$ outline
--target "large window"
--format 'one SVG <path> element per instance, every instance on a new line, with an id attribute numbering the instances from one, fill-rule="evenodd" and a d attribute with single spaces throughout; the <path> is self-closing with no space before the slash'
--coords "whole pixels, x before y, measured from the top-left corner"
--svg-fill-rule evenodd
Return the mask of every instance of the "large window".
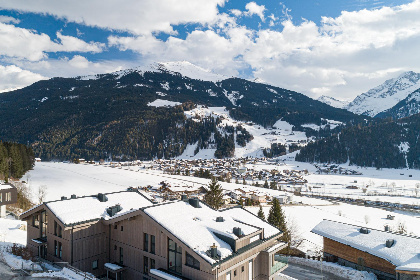
<path id="1" fill-rule="evenodd" d="M 41 214 L 41 237 L 46 237 L 47 233 L 47 226 L 48 220 L 47 222 L 48 217 L 46 211 L 42 211 Z"/>
<path id="2" fill-rule="evenodd" d="M 155 254 L 155 236 L 153 235 L 151 235 L 151 245 L 150 252 L 153 254 Z"/>
<path id="3" fill-rule="evenodd" d="M 62 243 L 55 240 L 54 243 L 54 256 L 55 256 L 61 259 L 62 257 Z"/>
<path id="4" fill-rule="evenodd" d="M 172 240 L 168 238 L 168 270 L 181 274 L 182 274 L 182 249 L 181 247 L 177 245 L 177 243 Z"/>
<path id="5" fill-rule="evenodd" d="M 143 270 L 146 275 L 149 273 L 148 258 L 149 257 L 144 257 L 144 263 L 143 261 L 144 266 L 144 270 Z"/>
<path id="6" fill-rule="evenodd" d="M 33 217 L 33 226 L 37 228 L 39 228 L 39 221 L 40 223 L 39 218 L 39 214 L 34 214 Z"/>
<path id="7" fill-rule="evenodd" d="M 123 249 L 124 248 L 120 247 L 120 259 L 119 263 L 122 264 L 123 264 Z"/>
<path id="8" fill-rule="evenodd" d="M 150 248 L 148 248 L 149 246 L 149 235 L 146 233 L 144 233 L 144 251 L 146 252 L 150 251 L 148 249 Z"/>
<path id="9" fill-rule="evenodd" d="M 92 263 L 92 270 L 98 269 L 98 260 L 94 260 Z"/>
<path id="10" fill-rule="evenodd" d="M 62 228 L 55 220 L 54 223 L 54 235 L 59 236 L 57 237 L 62 237 Z"/>
<path id="11" fill-rule="evenodd" d="M 187 252 L 186 253 L 186 265 L 193 268 L 200 270 L 200 262 L 192 256 Z"/>
<path id="12" fill-rule="evenodd" d="M 155 260 L 154 259 L 150 259 L 150 267 L 151 269 L 155 269 Z"/>

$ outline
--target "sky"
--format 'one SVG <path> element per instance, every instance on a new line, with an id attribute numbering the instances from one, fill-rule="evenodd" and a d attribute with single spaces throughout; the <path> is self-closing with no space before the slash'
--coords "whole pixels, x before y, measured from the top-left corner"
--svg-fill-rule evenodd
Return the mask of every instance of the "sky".
<path id="1" fill-rule="evenodd" d="M 257 0 L 252 1 L 228 0 L 123 0 L 115 1 L 93 0 L 82 1 L 66 0 L 0 0 L 0 92 L 21 88 L 40 80 L 55 77 L 70 77 L 111 72 L 133 67 L 150 65 L 155 62 L 186 61 L 220 74 L 253 80 L 257 78 L 269 84 L 303 93 L 313 98 L 325 95 L 339 99 L 351 101 L 358 95 L 406 71 L 420 72 L 420 0 L 285 0 L 279 1 Z"/>

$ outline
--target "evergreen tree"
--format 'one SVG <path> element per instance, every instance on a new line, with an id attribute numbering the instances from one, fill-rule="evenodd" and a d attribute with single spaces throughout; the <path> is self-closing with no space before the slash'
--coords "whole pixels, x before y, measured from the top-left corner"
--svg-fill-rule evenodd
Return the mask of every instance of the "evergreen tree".
<path id="1" fill-rule="evenodd" d="M 263 211 L 261 204 L 258 212 L 258 214 L 257 214 L 260 219 L 265 220 L 265 215 Z"/>
<path id="2" fill-rule="evenodd" d="M 269 188 L 269 185 L 267 180 L 265 180 L 265 182 L 263 186 L 265 187 L 263 188 Z"/>
<path id="3" fill-rule="evenodd" d="M 278 200 L 274 198 L 273 201 L 272 207 L 270 208 L 269 213 L 267 220 L 268 223 L 282 231 L 283 233 L 281 240 L 287 243 L 288 243 L 288 251 L 290 248 L 290 242 L 291 242 L 289 233 L 287 227 L 284 213 Z"/>
<path id="4" fill-rule="evenodd" d="M 210 182 L 208 186 L 208 190 L 204 197 L 204 201 L 210 206 L 215 209 L 219 209 L 223 203 L 223 190 L 221 186 L 217 181 L 217 179 L 213 178 L 211 182 Z"/>

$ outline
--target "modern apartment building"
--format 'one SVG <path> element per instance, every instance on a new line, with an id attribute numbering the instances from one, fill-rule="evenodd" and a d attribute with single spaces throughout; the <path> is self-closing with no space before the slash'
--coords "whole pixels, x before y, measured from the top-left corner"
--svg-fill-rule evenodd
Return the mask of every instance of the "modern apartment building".
<path id="1" fill-rule="evenodd" d="M 275 275 L 288 266 L 275 254 L 286 245 L 278 240 L 283 235 L 280 231 L 242 208 L 232 208 L 221 211 L 214 210 L 196 199 L 192 198 L 158 204 L 154 204 L 137 191 L 131 190 L 121 192 L 102 194 L 91 196 L 66 198 L 41 204 L 22 214 L 21 219 L 28 222 L 28 245 L 36 255 L 54 262 L 67 262 L 73 266 L 98 276 L 106 276 L 110 279 L 218 279 L 222 280 L 247 279 L 273 279 Z"/>

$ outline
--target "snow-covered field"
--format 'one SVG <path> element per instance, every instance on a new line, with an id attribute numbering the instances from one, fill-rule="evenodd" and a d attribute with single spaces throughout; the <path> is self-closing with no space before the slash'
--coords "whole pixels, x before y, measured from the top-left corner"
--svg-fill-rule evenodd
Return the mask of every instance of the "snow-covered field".
<path id="1" fill-rule="evenodd" d="M 143 169 L 138 167 L 131 167 L 113 168 L 104 166 L 62 163 L 41 162 L 36 164 L 34 169 L 25 175 L 23 179 L 28 181 L 36 199 L 37 190 L 41 186 L 47 186 L 47 201 L 59 199 L 62 195 L 69 197 L 73 193 L 79 196 L 95 194 L 101 192 L 110 192 L 124 190 L 129 186 L 138 187 L 136 186 L 158 185 L 162 180 L 174 185 L 205 185 L 209 183 L 208 179 L 163 174 L 159 171 Z M 336 205 L 324 200 L 295 196 L 295 202 L 302 201 L 303 206 L 287 206 L 283 207 L 287 217 L 292 220 L 300 236 L 306 240 L 302 245 L 302 249 L 314 251 L 322 247 L 322 238 L 310 232 L 323 218 L 383 230 L 385 223 L 395 228 L 399 223 L 405 224 L 408 233 L 420 236 L 420 215 L 406 212 L 392 212 L 382 209 L 340 203 Z M 412 189 L 420 176 L 420 171 L 416 170 L 405 171 L 397 170 L 377 170 L 372 168 L 360 169 L 363 174 L 358 176 L 334 175 L 319 175 L 311 174 L 306 176 L 310 184 L 326 183 L 320 190 L 333 194 L 342 195 L 346 192 L 358 191 L 357 196 L 364 195 L 360 190 L 350 190 L 336 184 L 346 185 L 357 179 L 358 183 L 373 181 L 375 188 L 385 182 L 391 183 L 395 182 L 396 186 L 405 186 Z M 284 165 L 273 165 L 268 163 L 260 164 L 249 164 L 249 168 L 260 169 L 307 169 L 310 173 L 317 170 L 313 165 L 286 160 Z M 271 195 L 280 195 L 280 191 L 259 188 L 251 186 L 246 186 L 221 182 L 223 189 L 233 190 L 239 187 L 245 187 L 251 190 L 263 191 Z M 418 200 L 415 198 L 402 198 L 385 196 L 384 198 Z M 396 217 L 393 221 L 385 219 L 389 213 Z M 249 207 L 253 213 L 257 213 L 258 207 Z M 269 207 L 263 207 L 267 217 Z M 414 177 L 399 175 L 400 173 L 410 174 Z M 373 200 L 374 197 L 366 197 Z"/>

